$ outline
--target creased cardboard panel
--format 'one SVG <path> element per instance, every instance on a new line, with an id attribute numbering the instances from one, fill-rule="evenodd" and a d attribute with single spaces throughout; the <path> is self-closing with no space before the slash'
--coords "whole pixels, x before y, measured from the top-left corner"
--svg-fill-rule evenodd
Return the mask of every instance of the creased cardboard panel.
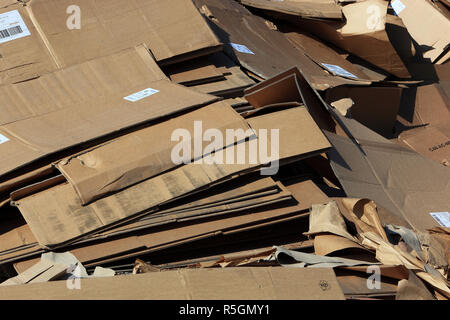
<path id="1" fill-rule="evenodd" d="M 0 10 L 7 12 L 18 9 L 32 35 L 0 44 L 0 48 L 3 57 L 0 76 L 3 83 L 13 83 L 30 79 L 48 72 L 111 54 L 118 51 L 144 43 L 151 49 L 157 61 L 167 63 L 183 60 L 221 50 L 222 46 L 201 15 L 190 0 L 145 1 L 141 0 L 131 1 L 112 0 L 108 1 L 84 0 L 77 1 L 69 0 L 31 0 L 24 5 L 18 3 Z M 80 9 L 79 29 L 69 25 L 77 19 L 75 11 L 67 13 L 68 8 L 74 4 Z"/>
<path id="2" fill-rule="evenodd" d="M 131 216 L 137 215 L 143 211 L 210 185 L 210 184 L 249 170 L 253 170 L 259 167 L 262 163 L 252 163 L 246 158 L 242 163 L 238 163 L 236 150 L 244 150 L 247 158 L 249 154 L 249 145 L 251 140 L 219 151 L 214 154 L 215 159 L 225 159 L 226 153 L 230 151 L 234 158 L 234 164 L 207 163 L 209 156 L 156 177 L 142 182 L 108 197 L 96 201 L 86 206 L 82 206 L 80 200 L 71 186 L 66 184 L 52 188 L 20 200 L 16 203 L 39 242 L 44 245 L 56 245 L 73 239 L 117 222 Z M 326 150 L 330 145 L 305 108 L 295 108 L 251 119 L 250 126 L 257 130 L 261 128 L 267 129 L 271 133 L 271 128 L 279 128 L 279 159 L 286 159 L 301 156 L 307 157 Z M 271 141 L 270 134 L 267 141 Z"/>
<path id="3" fill-rule="evenodd" d="M 0 176 L 40 158 L 61 150 L 108 135 L 139 124 L 214 101 L 215 97 L 199 93 L 171 82 L 166 78 L 143 46 L 127 49 L 116 54 L 80 64 L 27 82 L 0 87 L 0 95 L 4 98 L 0 102 L 0 134 L 5 138 L 0 145 L 1 160 L 0 165 Z M 130 96 L 134 98 L 137 94 L 141 96 L 131 101 L 124 99 Z"/>
<path id="4" fill-rule="evenodd" d="M 348 196 L 358 198 L 370 198 L 393 213 L 405 219 L 412 227 L 423 231 L 440 225 L 429 213 L 447 211 L 450 206 L 450 169 L 432 161 L 414 152 L 390 142 L 354 120 L 340 117 L 357 142 L 330 133 L 326 133 L 335 148 L 329 152 L 332 167 L 344 188 Z"/>
<path id="5" fill-rule="evenodd" d="M 297 270 L 286 268 L 227 268 L 219 269 L 184 270 L 145 274 L 120 276 L 112 278 L 102 278 L 82 280 L 81 285 L 82 290 L 68 290 L 65 281 L 59 281 L 40 284 L 32 284 L 0 289 L 0 298 L 5 299 L 37 299 L 51 300 L 70 299 L 93 300 L 97 299 L 118 300 L 150 299 L 154 300 L 175 299 L 203 299 L 210 300 L 219 299 L 267 300 L 280 299 L 345 300 L 344 296 L 334 273 L 332 269 L 307 269 Z M 326 290 L 321 287 L 326 282 Z M 117 290 L 117 288 L 125 288 L 125 290 Z"/>
<path id="6" fill-rule="evenodd" d="M 238 115 L 231 106 L 223 102 L 218 102 L 152 126 L 131 133 L 88 152 L 73 156 L 58 163 L 57 167 L 64 175 L 78 193 L 83 204 L 90 202 L 109 193 L 113 193 L 178 166 L 172 159 L 172 149 L 181 142 L 172 139 L 172 135 L 177 129 L 186 130 L 190 133 L 189 141 L 183 141 L 190 146 L 191 154 L 186 160 L 202 157 L 203 153 L 195 154 L 197 148 L 206 147 L 209 143 L 203 141 L 203 133 L 210 129 L 217 129 L 226 138 L 226 130 L 242 130 L 244 139 L 255 135 L 243 118 Z"/>
<path id="7" fill-rule="evenodd" d="M 319 18 L 342 19 L 342 11 L 340 6 L 333 0 L 288 0 L 284 1 L 274 0 L 240 0 L 241 3 L 247 6 L 289 14 L 312 18 Z"/>

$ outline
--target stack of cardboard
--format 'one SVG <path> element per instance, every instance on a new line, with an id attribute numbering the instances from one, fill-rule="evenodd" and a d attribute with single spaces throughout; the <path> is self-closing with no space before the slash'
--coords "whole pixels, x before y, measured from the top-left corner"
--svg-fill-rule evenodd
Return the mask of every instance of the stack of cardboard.
<path id="1" fill-rule="evenodd" d="M 390 299 L 448 299 L 448 238 L 450 199 L 450 108 L 448 82 L 449 39 L 441 27 L 450 24 L 448 8 L 430 1 L 382 0 L 345 1 L 201 0 L 81 1 L 61 0 L 0 0 L 0 278 L 0 299 L 48 298 L 93 299 L 239 299 Z M 367 285 L 367 270 L 381 270 L 381 282 L 372 287 Z M 68 280 L 82 277 L 81 290 L 66 292 Z M 431 20 L 415 21 L 419 13 L 426 10 Z M 142 290 L 164 283 L 168 291 Z M 128 290 L 109 290 L 126 286 Z"/>

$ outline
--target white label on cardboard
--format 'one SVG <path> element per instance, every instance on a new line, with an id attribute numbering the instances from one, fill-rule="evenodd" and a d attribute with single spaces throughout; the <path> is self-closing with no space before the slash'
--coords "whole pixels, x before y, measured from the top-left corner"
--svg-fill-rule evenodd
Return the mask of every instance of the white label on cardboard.
<path id="1" fill-rule="evenodd" d="M 442 226 L 445 227 L 450 227 L 450 213 L 448 212 L 433 212 L 429 214 Z"/>
<path id="2" fill-rule="evenodd" d="M 31 35 L 31 34 L 24 22 L 17 9 L 16 10 L 0 14 L 0 44 L 14 40 Z"/>
<path id="3" fill-rule="evenodd" d="M 230 44 L 233 48 L 239 52 L 244 53 L 250 54 L 254 55 L 255 53 L 252 52 L 247 46 L 239 44 L 231 43 Z"/>
<path id="4" fill-rule="evenodd" d="M 9 139 L 3 135 L 1 133 L 0 135 L 0 144 L 2 144 L 8 141 L 9 141 Z"/>
<path id="5" fill-rule="evenodd" d="M 400 0 L 396 0 L 392 2 L 391 1 L 391 5 L 396 14 L 399 15 L 406 7 Z"/>
<path id="6" fill-rule="evenodd" d="M 339 66 L 330 64 L 322 63 L 322 65 L 332 73 L 340 76 L 353 78 L 357 78 L 358 77 L 351 73 Z"/>
<path id="7" fill-rule="evenodd" d="M 159 92 L 160 91 L 155 89 L 149 88 L 143 90 L 133 94 L 126 97 L 124 97 L 124 99 L 132 102 L 135 102 L 148 97 Z"/>

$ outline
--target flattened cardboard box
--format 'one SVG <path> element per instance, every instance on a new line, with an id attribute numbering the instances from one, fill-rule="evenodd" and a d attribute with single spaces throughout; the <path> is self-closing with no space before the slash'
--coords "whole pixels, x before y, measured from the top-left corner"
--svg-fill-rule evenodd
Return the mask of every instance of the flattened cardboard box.
<path id="1" fill-rule="evenodd" d="M 68 184 L 58 186 L 20 200 L 16 203 L 39 242 L 44 246 L 60 244 L 143 212 L 151 208 L 210 185 L 213 183 L 243 172 L 256 169 L 262 165 L 259 158 L 255 164 L 248 158 L 250 145 L 258 142 L 247 141 L 218 151 L 214 154 L 137 184 L 108 197 L 96 201 L 83 207 L 73 188 Z M 268 141 L 271 141 L 271 128 L 279 128 L 279 159 L 287 159 L 301 156 L 306 157 L 322 152 L 331 146 L 305 108 L 295 108 L 251 119 L 249 123 L 254 130 L 265 129 L 269 131 Z M 225 159 L 225 155 L 231 153 L 234 158 L 234 164 L 223 164 L 213 159 Z M 237 160 L 237 153 L 244 151 L 246 159 L 240 164 Z"/>
<path id="2" fill-rule="evenodd" d="M 201 157 L 205 148 L 209 143 L 202 140 L 198 143 L 198 134 L 202 135 L 209 130 L 216 129 L 225 137 L 227 130 L 242 130 L 244 134 L 241 139 L 257 136 L 250 128 L 243 118 L 238 115 L 230 106 L 223 102 L 218 102 L 143 129 L 128 134 L 95 149 L 81 154 L 75 155 L 56 164 L 57 168 L 61 171 L 77 192 L 83 205 L 88 203 L 105 195 L 110 194 L 172 169 L 181 164 L 174 163 L 172 150 L 180 143 L 177 136 L 174 140 L 172 134 L 177 130 L 187 130 L 189 137 L 182 142 L 188 144 L 191 155 L 184 155 L 183 161 L 189 161 Z M 198 153 L 199 147 L 203 148 Z"/>
<path id="3" fill-rule="evenodd" d="M 443 63 L 450 58 L 450 52 L 448 52 L 448 47 L 450 43 L 450 35 L 448 31 L 450 28 L 450 19 L 442 12 L 429 0 L 394 0 L 391 5 L 396 13 L 403 21 L 408 31 L 416 42 L 419 44 L 423 52 L 423 57 L 428 59 L 434 63 Z"/>
<path id="4" fill-rule="evenodd" d="M 46 75 L 34 80 L 0 87 L 0 111 L 0 152 L 2 156 L 0 164 L 0 176 L 12 171 L 50 154 L 141 124 L 191 108 L 207 104 L 216 100 L 216 97 L 196 92 L 168 80 L 156 64 L 144 46 L 140 46 L 108 56 L 93 60 Z"/>
<path id="5" fill-rule="evenodd" d="M 400 133 L 398 139 L 417 152 L 429 158 L 445 165 L 450 166 L 450 100 L 445 90 L 450 87 L 450 82 L 444 80 L 442 83 L 422 86 L 415 89 L 415 100 L 409 100 L 407 104 L 403 106 L 400 113 L 399 120 L 402 124 L 408 127 L 413 126 L 412 129 L 406 130 Z M 415 128 L 414 126 L 421 126 Z"/>
<path id="6" fill-rule="evenodd" d="M 379 68 L 400 78 L 409 78 L 410 74 L 389 39 L 385 29 L 388 2 L 383 0 L 369 0 L 365 1 L 352 3 L 343 6 L 343 13 L 346 18 L 346 22 L 321 19 L 306 19 L 294 16 L 288 15 L 281 17 L 294 26 L 298 26 L 302 31 L 306 31 L 347 51 L 361 58 Z"/>
<path id="7" fill-rule="evenodd" d="M 300 49 L 295 47 L 282 33 L 269 28 L 266 21 L 262 18 L 252 14 L 246 9 L 232 0 L 194 0 L 197 6 L 210 20 L 214 30 L 225 46 L 225 52 L 237 63 L 263 79 L 268 79 L 293 66 L 298 66 L 309 79 L 313 86 L 321 90 L 347 83 L 362 84 L 362 80 L 349 79 L 331 75 L 304 54 Z M 365 81 L 364 84 L 370 84 L 370 81 Z"/>
<path id="8" fill-rule="evenodd" d="M 221 50 L 221 44 L 193 4 L 191 0 L 165 0 L 128 1 L 116 0 L 107 1 L 83 0 L 78 1 L 68 0 L 32 0 L 23 4 L 18 2 L 0 9 L 0 28 L 2 19 L 15 23 L 4 26 L 7 36 L 0 40 L 0 50 L 2 57 L 0 68 L 0 83 L 16 83 L 62 68 L 100 57 L 144 43 L 150 48 L 159 63 L 169 63 Z"/>
<path id="9" fill-rule="evenodd" d="M 31 299 L 56 300 L 64 299 L 77 300 L 94 300 L 98 299 L 117 300 L 151 299 L 156 300 L 176 299 L 185 300 L 227 300 L 231 299 L 254 300 L 272 300 L 276 299 L 287 300 L 345 300 L 344 296 L 334 273 L 332 269 L 322 269 L 306 268 L 301 270 L 288 268 L 242 268 L 188 270 L 181 270 L 164 272 L 81 280 L 81 290 L 67 290 L 66 281 L 57 281 L 46 283 L 0 288 L 0 299 L 24 300 Z"/>

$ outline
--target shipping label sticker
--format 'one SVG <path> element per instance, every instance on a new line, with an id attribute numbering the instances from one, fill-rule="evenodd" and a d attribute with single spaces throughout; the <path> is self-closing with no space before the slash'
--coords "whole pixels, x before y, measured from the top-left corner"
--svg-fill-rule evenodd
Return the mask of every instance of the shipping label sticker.
<path id="1" fill-rule="evenodd" d="M 31 34 L 24 22 L 17 9 L 16 10 L 0 14 L 0 44 L 14 40 L 31 35 Z"/>
<path id="2" fill-rule="evenodd" d="M 231 43 L 229 44 L 237 51 L 243 53 L 251 54 L 253 55 L 256 54 L 252 52 L 247 46 L 239 44 Z"/>
<path id="3" fill-rule="evenodd" d="M 124 99 L 132 102 L 135 102 L 148 97 L 159 92 L 160 91 L 155 89 L 149 88 L 143 90 L 133 94 L 126 97 L 124 97 Z"/>
<path id="4" fill-rule="evenodd" d="M 1 133 L 0 135 L 0 144 L 2 144 L 8 141 L 9 141 L 9 139 L 3 135 Z"/>
<path id="5" fill-rule="evenodd" d="M 398 15 L 407 7 L 400 1 L 400 0 L 396 0 L 392 2 L 391 1 L 391 5 L 397 16 Z"/>
<path id="6" fill-rule="evenodd" d="M 445 227 L 450 227 L 450 213 L 448 212 L 433 212 L 429 214 L 442 226 Z"/>
<path id="7" fill-rule="evenodd" d="M 339 66 L 330 64 L 322 63 L 323 66 L 329 71 L 334 74 L 345 77 L 354 78 L 358 78 L 358 77 Z"/>

